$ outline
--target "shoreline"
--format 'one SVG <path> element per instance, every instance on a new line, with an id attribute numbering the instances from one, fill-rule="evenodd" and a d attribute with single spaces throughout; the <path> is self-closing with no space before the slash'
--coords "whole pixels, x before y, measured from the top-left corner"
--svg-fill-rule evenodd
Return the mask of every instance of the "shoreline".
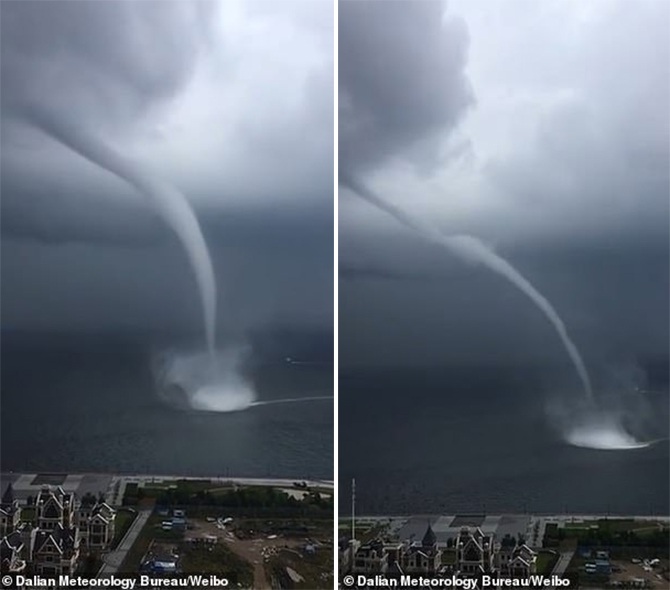
<path id="1" fill-rule="evenodd" d="M 75 493 L 79 498 L 90 492 L 96 496 L 104 496 L 107 503 L 114 506 L 120 505 L 128 484 L 146 484 L 182 481 L 207 481 L 215 485 L 262 486 L 294 489 L 317 488 L 335 491 L 334 481 L 322 479 L 242 477 L 222 476 L 196 476 L 172 474 L 139 474 L 80 472 L 44 472 L 40 473 L 3 471 L 0 475 L 1 493 L 3 493 L 8 484 L 12 484 L 15 496 L 22 504 L 27 503 L 28 498 L 35 496 L 44 485 L 59 486 L 68 492 Z"/>
<path id="2" fill-rule="evenodd" d="M 517 512 L 460 512 L 451 514 L 443 513 L 420 513 L 388 515 L 355 515 L 356 522 L 374 523 L 378 521 L 424 519 L 483 517 L 499 518 L 504 517 L 518 518 L 529 517 L 541 518 L 550 521 L 563 522 L 571 519 L 592 520 L 600 520 L 604 519 L 619 520 L 668 521 L 670 524 L 670 515 L 655 515 L 647 514 L 639 515 L 604 513 L 554 513 L 532 512 L 521 513 Z M 351 522 L 351 514 L 337 517 L 340 524 Z"/>

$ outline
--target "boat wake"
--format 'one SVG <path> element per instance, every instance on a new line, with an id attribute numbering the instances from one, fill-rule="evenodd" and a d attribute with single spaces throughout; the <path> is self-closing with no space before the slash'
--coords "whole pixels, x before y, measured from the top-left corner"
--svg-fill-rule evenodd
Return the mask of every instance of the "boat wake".
<path id="1" fill-rule="evenodd" d="M 252 403 L 250 407 L 265 405 L 305 402 L 314 401 L 332 400 L 335 398 L 332 396 L 307 396 L 305 397 L 287 398 L 283 399 L 271 400 L 257 401 Z"/>
<path id="2" fill-rule="evenodd" d="M 311 396 L 279 399 L 267 400 L 258 400 L 245 403 L 243 399 L 234 396 L 231 398 L 230 393 L 213 392 L 213 395 L 208 396 L 206 395 L 197 397 L 193 401 L 192 408 L 200 411 L 215 412 L 231 412 L 247 410 L 255 407 L 281 404 L 322 401 L 327 400 L 333 400 L 334 396 Z"/>

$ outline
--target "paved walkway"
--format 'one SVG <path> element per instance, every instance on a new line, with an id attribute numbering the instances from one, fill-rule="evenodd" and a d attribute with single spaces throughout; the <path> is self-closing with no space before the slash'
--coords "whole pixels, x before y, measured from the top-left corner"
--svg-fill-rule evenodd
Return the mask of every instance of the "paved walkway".
<path id="1" fill-rule="evenodd" d="M 561 552 L 558 560 L 552 572 L 553 576 L 554 575 L 562 576 L 565 572 L 575 552 L 573 549 L 568 551 Z"/>
<path id="2" fill-rule="evenodd" d="M 205 476 L 200 477 L 175 475 L 146 475 L 139 474 L 135 475 L 118 475 L 120 479 L 124 480 L 125 484 L 130 483 L 174 482 L 179 480 L 188 479 L 194 480 L 203 479 L 209 481 L 213 484 L 222 485 L 236 484 L 242 486 L 261 486 L 284 487 L 293 487 L 295 482 L 303 482 L 310 487 L 334 488 L 334 481 L 326 480 L 314 480 L 298 478 L 248 478 Z"/>
<path id="3" fill-rule="evenodd" d="M 117 549 L 107 554 L 104 558 L 105 563 L 98 573 L 98 577 L 104 577 L 116 574 L 122 564 L 128 553 L 151 514 L 151 510 L 141 510 L 126 534 L 121 541 Z"/>
<path id="4" fill-rule="evenodd" d="M 552 575 L 563 576 L 575 552 L 575 550 L 561 552 L 558 560 L 552 571 Z M 555 590 L 560 590 L 564 587 L 553 586 L 552 589 Z"/>

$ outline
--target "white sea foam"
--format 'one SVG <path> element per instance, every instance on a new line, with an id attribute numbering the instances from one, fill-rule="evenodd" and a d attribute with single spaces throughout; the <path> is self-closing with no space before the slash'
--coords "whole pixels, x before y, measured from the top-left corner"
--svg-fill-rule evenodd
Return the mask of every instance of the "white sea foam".
<path id="1" fill-rule="evenodd" d="M 197 410 L 219 412 L 233 412 L 247 409 L 258 399 L 252 383 L 243 373 L 243 364 L 248 352 L 248 347 L 238 346 L 215 351 L 213 355 L 206 351 L 166 351 L 154 358 L 154 373 L 159 396 L 170 404 Z"/>
<path id="2" fill-rule="evenodd" d="M 641 421 L 636 421 L 636 413 L 645 408 L 640 402 L 637 406 L 627 407 L 622 404 L 620 396 L 608 396 L 608 407 L 598 407 L 593 403 L 582 401 L 576 401 L 568 402 L 564 399 L 556 399 L 546 408 L 549 419 L 563 440 L 567 443 L 577 447 L 601 450 L 629 450 L 645 448 L 650 446 L 657 441 L 633 434 L 630 428 L 630 424 L 638 423 L 638 435 L 646 430 Z"/>
<path id="3" fill-rule="evenodd" d="M 154 373 L 159 396 L 168 403 L 182 408 L 208 412 L 238 412 L 254 407 L 267 405 L 334 400 L 333 396 L 311 396 L 264 400 L 259 400 L 252 383 L 244 373 L 243 366 L 248 353 L 248 348 L 241 346 L 218 351 L 212 356 L 206 351 L 187 352 L 169 351 L 161 353 L 154 360 Z"/>
<path id="4" fill-rule="evenodd" d="M 565 438 L 568 443 L 574 446 L 602 450 L 629 450 L 649 447 L 655 441 L 639 441 L 627 432 L 618 424 L 613 423 L 611 424 L 598 424 L 581 426 L 565 433 Z"/>

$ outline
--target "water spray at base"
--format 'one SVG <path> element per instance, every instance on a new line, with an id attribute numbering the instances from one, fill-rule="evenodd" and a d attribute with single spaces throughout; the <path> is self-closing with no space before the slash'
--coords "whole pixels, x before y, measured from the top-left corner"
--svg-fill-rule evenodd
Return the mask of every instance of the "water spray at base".
<path id="1" fill-rule="evenodd" d="M 574 446 L 599 450 L 629 450 L 649 447 L 654 442 L 639 442 L 622 428 L 620 424 L 615 421 L 601 420 L 594 422 L 590 422 L 580 427 L 574 427 L 566 433 L 565 438 L 568 443 Z"/>
<path id="2" fill-rule="evenodd" d="M 258 400 L 252 383 L 244 374 L 244 364 L 249 352 L 248 347 L 228 347 L 225 351 L 216 353 L 215 360 L 218 376 L 212 381 L 207 370 L 211 362 L 211 357 L 201 352 L 165 352 L 155 357 L 153 364 L 153 371 L 159 397 L 170 405 L 183 409 L 189 409 L 208 412 L 233 412 L 245 410 L 254 407 L 268 405 L 333 400 L 333 396 L 311 396 L 266 400 Z"/>
<path id="3" fill-rule="evenodd" d="M 573 446 L 606 451 L 634 450 L 647 448 L 667 438 L 667 404 L 663 402 L 667 394 L 658 395 L 646 390 L 647 375 L 645 370 L 624 358 L 599 364 L 599 378 L 598 387 L 601 393 L 597 407 L 583 399 L 576 399 L 568 391 L 557 389 L 545 401 L 545 412 L 549 426 L 564 441 Z"/>
<path id="4" fill-rule="evenodd" d="M 159 397 L 171 405 L 184 409 L 192 409 L 206 411 L 228 412 L 244 410 L 252 406 L 257 399 L 252 383 L 244 376 L 242 366 L 249 350 L 245 347 L 228 347 L 223 351 L 217 352 L 214 357 L 207 353 L 168 351 L 156 356 L 153 362 L 153 371 Z M 213 363 L 216 367 L 216 377 L 212 378 L 211 367 Z"/>

